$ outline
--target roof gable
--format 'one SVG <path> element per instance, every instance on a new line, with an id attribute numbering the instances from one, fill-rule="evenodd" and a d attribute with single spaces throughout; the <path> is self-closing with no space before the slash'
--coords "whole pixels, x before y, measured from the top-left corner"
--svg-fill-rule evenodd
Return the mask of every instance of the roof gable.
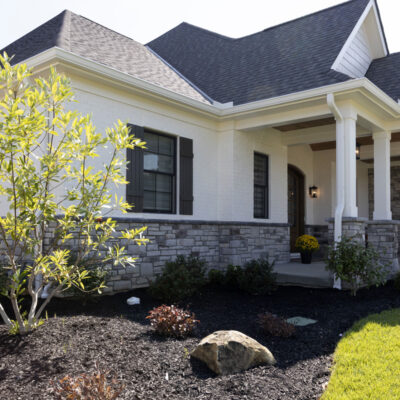
<path id="1" fill-rule="evenodd" d="M 239 104 L 260 100 L 340 82 L 350 79 L 348 75 L 331 70 L 331 66 L 369 3 L 369 0 L 353 0 L 271 28 L 258 33 L 238 39 L 233 39 L 184 23 L 171 30 L 148 44 L 149 47 L 213 99 L 221 103 L 233 102 Z"/>
<path id="2" fill-rule="evenodd" d="M 383 30 L 375 0 L 370 1 L 345 43 L 332 66 L 332 69 L 345 74 L 353 78 L 359 78 L 364 76 L 373 60 L 379 58 L 386 56 L 388 52 Z"/>
<path id="3" fill-rule="evenodd" d="M 66 10 L 21 38 L 4 48 L 1 52 L 5 51 L 10 55 L 15 55 L 13 62 L 20 62 L 53 47 L 57 47 L 125 73 L 145 81 L 205 103 L 210 103 L 208 99 L 189 82 L 172 68 L 165 63 L 151 51 L 143 45 L 129 38 L 79 15 Z"/>

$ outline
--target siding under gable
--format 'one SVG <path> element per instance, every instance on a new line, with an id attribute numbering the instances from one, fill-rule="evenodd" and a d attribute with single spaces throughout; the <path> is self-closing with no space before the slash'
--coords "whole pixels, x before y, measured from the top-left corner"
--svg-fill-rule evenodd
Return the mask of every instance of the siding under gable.
<path id="1" fill-rule="evenodd" d="M 353 78 L 359 78 L 364 77 L 373 60 L 387 55 L 387 50 L 380 24 L 375 3 L 371 0 L 342 49 L 335 61 L 332 67 L 333 70 L 343 73 Z"/>
<path id="2" fill-rule="evenodd" d="M 338 63 L 335 69 L 336 71 L 341 72 L 353 78 L 359 78 L 364 76 L 368 69 L 373 59 L 372 52 L 368 41 L 368 37 L 364 26 L 363 24 Z"/>

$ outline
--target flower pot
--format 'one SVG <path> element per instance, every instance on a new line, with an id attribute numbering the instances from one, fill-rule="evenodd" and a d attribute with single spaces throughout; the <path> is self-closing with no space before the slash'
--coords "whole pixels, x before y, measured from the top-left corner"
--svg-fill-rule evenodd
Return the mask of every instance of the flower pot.
<path id="1" fill-rule="evenodd" d="M 312 252 L 301 252 L 301 263 L 304 264 L 311 264 L 312 258 Z"/>

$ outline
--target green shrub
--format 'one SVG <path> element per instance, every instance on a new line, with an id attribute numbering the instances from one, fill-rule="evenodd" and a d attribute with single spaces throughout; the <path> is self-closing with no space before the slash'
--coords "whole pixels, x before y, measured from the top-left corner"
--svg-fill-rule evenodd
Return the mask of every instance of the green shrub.
<path id="1" fill-rule="evenodd" d="M 84 290 L 79 288 L 76 286 L 72 286 L 65 291 L 66 294 L 74 297 L 78 297 L 87 300 L 91 298 L 95 295 L 101 293 L 101 289 L 106 287 L 105 283 L 109 274 L 107 271 L 100 267 L 91 267 L 81 266 L 82 270 L 86 270 L 88 273 L 83 280 L 84 284 Z"/>
<path id="2" fill-rule="evenodd" d="M 275 274 L 273 272 L 273 267 L 274 263 L 270 263 L 267 259 L 256 259 L 248 262 L 244 265 L 242 275 L 239 281 L 239 289 L 240 289 L 250 294 L 256 295 L 260 295 L 264 294 L 269 293 L 273 290 L 275 286 L 276 280 Z"/>
<path id="3" fill-rule="evenodd" d="M 224 285 L 229 289 L 234 290 L 238 290 L 239 288 L 239 284 L 241 281 L 243 277 L 243 270 L 240 266 L 234 265 L 229 265 L 225 273 Z"/>
<path id="4" fill-rule="evenodd" d="M 212 286 L 216 287 L 220 287 L 224 285 L 225 283 L 225 277 L 224 272 L 216 269 L 211 269 L 208 273 L 208 283 Z"/>
<path id="5" fill-rule="evenodd" d="M 343 237 L 341 241 L 336 243 L 336 246 L 329 247 L 328 258 L 326 262 L 326 269 L 334 274 L 338 278 L 348 283 L 351 289 L 351 294 L 355 296 L 359 288 L 365 285 L 366 287 L 379 286 L 385 282 L 388 267 L 380 262 L 378 253 L 373 247 L 367 247 L 361 242 L 356 240 L 356 238 Z"/>
<path id="6" fill-rule="evenodd" d="M 199 322 L 199 321 L 195 319 L 195 314 L 190 312 L 191 311 L 181 309 L 173 305 L 169 306 L 163 305 L 162 306 L 155 308 L 149 312 L 149 314 L 146 318 L 150 320 L 151 325 L 159 335 L 170 336 L 178 338 L 183 338 L 191 334 L 194 329 Z"/>
<path id="7" fill-rule="evenodd" d="M 190 256 L 186 258 L 183 256 L 178 256 L 175 262 L 167 262 L 163 271 L 150 285 L 149 290 L 151 295 L 155 298 L 165 302 L 171 303 L 178 302 L 199 293 L 204 285 L 206 284 L 205 271 L 205 262 L 200 260 L 199 258 Z"/>

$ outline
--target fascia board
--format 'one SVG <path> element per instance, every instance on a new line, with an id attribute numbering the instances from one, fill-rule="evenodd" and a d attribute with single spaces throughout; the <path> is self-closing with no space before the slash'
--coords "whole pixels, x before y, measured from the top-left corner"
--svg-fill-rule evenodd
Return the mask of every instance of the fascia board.
<path id="1" fill-rule="evenodd" d="M 393 117 L 400 118 L 400 105 L 365 77 L 354 79 L 290 94 L 244 104 L 231 106 L 210 104 L 206 104 L 176 93 L 101 64 L 56 47 L 54 47 L 24 61 L 31 68 L 39 69 L 58 63 L 70 65 L 83 70 L 87 73 L 103 77 L 123 84 L 146 93 L 170 103 L 213 118 L 219 120 L 237 117 L 251 116 L 251 114 L 278 108 L 284 110 L 285 106 L 303 105 L 307 102 L 326 98 L 327 93 L 348 93 L 362 89 L 364 94 L 375 98 L 377 105 L 381 104 Z"/>

